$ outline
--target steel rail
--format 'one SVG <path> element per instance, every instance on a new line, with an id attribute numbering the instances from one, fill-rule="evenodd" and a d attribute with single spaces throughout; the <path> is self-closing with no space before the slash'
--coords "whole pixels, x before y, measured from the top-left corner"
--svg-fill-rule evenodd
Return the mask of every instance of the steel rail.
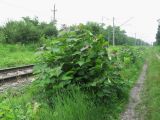
<path id="1" fill-rule="evenodd" d="M 34 65 L 24 65 L 26 66 L 15 67 L 3 69 L 0 69 L 0 75 L 3 75 L 8 73 L 12 73 L 14 75 L 5 75 L 5 77 L 0 78 L 0 84 L 5 83 L 10 81 L 14 81 L 19 79 L 20 78 L 28 77 L 32 75 L 33 75 L 33 70 L 32 72 Z M 16 72 L 20 71 L 24 71 L 26 72 L 22 72 L 24 73 L 17 74 Z M 27 70 L 25 69 L 32 69 L 28 71 L 26 71 L 24 70 Z"/>

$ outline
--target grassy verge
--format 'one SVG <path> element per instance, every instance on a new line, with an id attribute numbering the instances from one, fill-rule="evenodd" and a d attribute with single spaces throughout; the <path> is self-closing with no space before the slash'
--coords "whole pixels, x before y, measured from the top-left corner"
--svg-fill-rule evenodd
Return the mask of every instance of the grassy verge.
<path id="1" fill-rule="evenodd" d="M 23 89 L 11 90 L 7 92 L 0 95 L 0 119 L 5 120 L 14 120 L 12 119 L 18 120 L 22 119 L 35 120 L 119 120 L 120 115 L 128 101 L 128 95 L 130 90 L 133 86 L 137 79 L 141 70 L 143 63 L 143 58 L 139 58 L 135 55 L 131 55 L 131 57 L 127 58 L 122 55 L 124 64 L 119 64 L 121 66 L 111 72 L 115 72 L 115 75 L 119 75 L 115 80 L 115 82 L 120 82 L 117 80 L 122 79 L 124 86 L 121 84 L 114 84 L 111 86 L 108 85 L 113 82 L 106 78 L 106 86 L 108 86 L 106 89 L 101 89 L 100 92 L 103 91 L 106 96 L 109 91 L 109 96 L 104 98 L 102 94 L 92 95 L 97 93 L 93 91 L 93 92 L 82 89 L 82 86 L 73 84 L 69 86 L 63 86 L 63 89 L 54 92 L 54 89 L 49 90 L 46 88 L 50 88 L 50 86 L 45 86 L 42 84 L 48 84 L 46 79 L 50 79 L 50 76 L 43 79 L 37 87 L 36 81 L 30 86 Z M 134 53 L 130 51 L 121 51 L 121 54 L 127 56 Z M 24 48 L 20 51 L 29 51 L 29 48 Z M 59 86 L 53 85 L 53 87 L 60 87 L 64 84 L 59 84 Z M 55 71 L 50 71 L 50 73 L 57 72 L 58 75 L 58 69 Z M 19 49 L 16 54 L 20 55 Z M 103 88 L 104 84 L 98 86 Z M 120 91 L 124 94 L 118 94 L 119 91 Z M 103 76 L 107 78 L 107 73 Z M 58 82 L 60 78 L 56 77 Z M 6 51 L 11 51 L 11 50 L 5 50 L 4 55 Z M 30 56 L 33 52 L 31 49 Z M 27 58 L 32 60 L 28 55 Z M 138 52 L 134 52 L 137 56 Z M 94 90 L 98 89 L 94 86 Z M 119 68 L 118 73 L 114 71 L 118 70 Z M 96 79 L 101 79 L 101 76 Z M 111 89 L 116 87 L 118 89 Z M 80 86 L 81 90 L 77 87 Z M 8 49 L 12 46 L 8 46 Z M 121 60 L 120 58 L 115 60 Z M 87 90 L 90 87 L 86 87 Z M 106 94 L 104 90 L 107 90 Z M 48 75 L 47 73 L 43 75 Z M 36 88 L 34 85 L 35 82 Z M 73 80 L 77 78 L 75 77 Z M 91 79 L 91 77 L 87 79 Z M 100 96 L 102 96 L 99 100 Z M 65 79 L 62 80 L 66 81 Z M 71 89 L 69 88 L 74 87 Z M 28 61 L 31 62 L 33 61 Z M 83 78 L 83 73 L 82 76 Z M 48 73 L 48 69 L 47 70 Z"/>
<path id="2" fill-rule="evenodd" d="M 142 117 L 146 120 L 160 120 L 160 89 L 160 61 L 156 56 L 156 54 L 159 54 L 160 56 L 160 52 L 156 50 L 158 49 L 157 48 L 153 50 L 152 50 L 148 58 L 148 69 L 145 83 L 144 88 L 144 89 L 141 96 L 142 96 L 142 101 L 139 107 L 138 108 L 139 112 L 140 110 L 141 116 Z"/>
<path id="3" fill-rule="evenodd" d="M 127 103 L 128 97 L 126 96 L 123 100 L 120 100 L 116 99 L 112 101 L 112 103 L 107 104 L 95 105 L 95 104 L 86 94 L 82 92 L 78 89 L 73 89 L 69 92 L 61 94 L 62 95 L 53 96 L 55 104 L 54 108 L 51 107 L 47 105 L 47 101 L 40 95 L 35 94 L 35 90 L 34 86 L 29 86 L 25 89 L 17 91 L 13 91 L 1 94 L 0 99 L 1 103 L 0 104 L 1 111 L 0 109 L 0 118 L 2 118 L 2 120 L 19 120 L 22 118 L 32 120 L 85 120 L 118 120 L 121 112 L 122 112 L 126 103 Z M 130 85 L 130 87 L 126 90 L 127 96 L 128 95 L 130 89 L 134 84 L 139 74 L 140 69 L 142 65 L 142 61 L 138 63 L 130 66 L 129 68 L 122 71 L 122 74 L 127 83 L 128 81 Z"/>
<path id="4" fill-rule="evenodd" d="M 33 47 L 28 45 L 28 46 L 17 45 L 13 45 L 1 44 L 0 47 L 0 70 L 1 68 L 10 67 L 17 66 L 27 64 L 31 64 L 35 62 L 35 57 L 34 53 L 35 51 Z"/>

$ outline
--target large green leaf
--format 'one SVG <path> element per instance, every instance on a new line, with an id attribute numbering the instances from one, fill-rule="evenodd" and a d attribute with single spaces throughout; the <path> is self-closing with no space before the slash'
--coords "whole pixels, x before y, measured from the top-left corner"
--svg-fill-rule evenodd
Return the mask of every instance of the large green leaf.
<path id="1" fill-rule="evenodd" d="M 52 77 L 56 76 L 54 77 L 59 77 L 59 76 L 62 72 L 61 68 L 63 67 L 59 66 L 57 67 L 53 67 L 55 68 L 51 69 L 50 73 Z"/>

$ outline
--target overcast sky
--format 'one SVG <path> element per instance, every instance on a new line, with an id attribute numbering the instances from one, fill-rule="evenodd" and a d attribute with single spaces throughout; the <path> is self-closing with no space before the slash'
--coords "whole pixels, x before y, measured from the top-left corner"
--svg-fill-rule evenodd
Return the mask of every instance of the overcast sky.
<path id="1" fill-rule="evenodd" d="M 52 16 L 51 8 L 52 10 L 53 8 L 54 3 L 56 3 L 57 10 L 56 17 L 58 21 L 58 25 L 64 24 L 71 25 L 71 24 L 86 23 L 87 21 L 91 21 L 102 22 L 102 18 L 102 17 L 106 18 L 103 21 L 105 23 L 108 25 L 111 25 L 113 16 L 115 17 L 115 23 L 116 25 L 120 25 L 122 24 L 129 19 L 133 17 L 128 23 L 122 26 L 122 28 L 126 31 L 128 35 L 133 36 L 131 37 L 135 36 L 135 32 L 137 34 L 137 38 L 140 38 L 150 43 L 154 41 L 155 41 L 155 36 L 157 31 L 157 27 L 158 25 L 157 21 L 160 17 L 160 9 L 159 4 L 160 6 L 160 1 L 158 0 L 0 0 L 0 23 L 1 25 L 11 19 L 17 20 L 25 16 L 29 16 L 31 17 L 38 16 L 41 21 L 50 21 Z"/>

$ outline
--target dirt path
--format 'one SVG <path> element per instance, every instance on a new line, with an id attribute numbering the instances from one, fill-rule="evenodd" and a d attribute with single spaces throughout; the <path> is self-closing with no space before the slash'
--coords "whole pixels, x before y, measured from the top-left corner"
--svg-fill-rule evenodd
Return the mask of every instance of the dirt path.
<path id="1" fill-rule="evenodd" d="M 157 53 L 156 55 L 159 60 L 160 60 L 160 57 Z"/>
<path id="2" fill-rule="evenodd" d="M 147 68 L 147 64 L 145 63 L 143 67 L 142 71 L 136 84 L 132 89 L 130 95 L 129 103 L 121 117 L 121 120 L 138 120 L 138 119 L 135 108 L 136 108 L 136 107 L 140 102 L 141 101 L 140 98 L 140 94 L 143 87 L 143 82 L 144 84 Z"/>

